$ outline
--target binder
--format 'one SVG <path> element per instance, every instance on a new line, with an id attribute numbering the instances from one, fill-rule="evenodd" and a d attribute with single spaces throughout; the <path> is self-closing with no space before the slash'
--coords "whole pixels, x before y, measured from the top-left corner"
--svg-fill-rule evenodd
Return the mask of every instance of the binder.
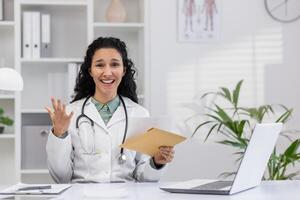
<path id="1" fill-rule="evenodd" d="M 40 58 L 40 51 L 41 53 L 40 46 L 40 12 L 32 12 L 32 57 L 33 59 L 37 59 Z"/>
<path id="2" fill-rule="evenodd" d="M 41 17 L 41 56 L 44 57 L 50 57 L 50 49 L 51 35 L 50 14 L 42 14 Z"/>
<path id="3" fill-rule="evenodd" d="M 23 58 L 31 58 L 32 56 L 32 33 L 31 35 L 32 29 L 32 12 L 23 12 L 23 18 L 22 35 L 22 52 Z"/>
<path id="4" fill-rule="evenodd" d="M 2 4 L 4 4 L 3 0 L 0 0 L 0 21 L 3 20 L 4 20 L 4 10 L 3 9 L 4 5 Z"/>

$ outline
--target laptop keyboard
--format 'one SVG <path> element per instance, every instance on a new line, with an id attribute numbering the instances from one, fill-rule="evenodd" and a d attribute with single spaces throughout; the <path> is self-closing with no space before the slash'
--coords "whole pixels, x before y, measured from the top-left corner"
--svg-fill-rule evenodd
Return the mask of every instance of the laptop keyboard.
<path id="1" fill-rule="evenodd" d="M 205 184 L 192 188 L 192 189 L 201 190 L 216 190 L 227 187 L 227 186 L 231 186 L 233 182 L 234 181 L 217 181 L 213 182 Z"/>

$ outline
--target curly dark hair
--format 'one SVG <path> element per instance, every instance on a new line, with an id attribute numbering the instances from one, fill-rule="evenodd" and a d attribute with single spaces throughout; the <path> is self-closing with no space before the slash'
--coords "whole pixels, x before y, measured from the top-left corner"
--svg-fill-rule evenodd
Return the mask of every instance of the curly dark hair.
<path id="1" fill-rule="evenodd" d="M 108 37 L 100 37 L 95 40 L 89 45 L 85 56 L 84 61 L 81 66 L 79 73 L 76 79 L 76 86 L 75 84 L 73 99 L 71 103 L 80 99 L 90 96 L 94 95 L 95 91 L 95 85 L 94 81 L 89 72 L 92 64 L 92 59 L 95 53 L 98 49 L 105 48 L 112 48 L 117 50 L 120 54 L 122 58 L 123 63 L 125 72 L 125 74 L 122 78 L 120 85 L 118 87 L 117 94 L 130 98 L 134 102 L 138 103 L 138 100 L 136 90 L 137 87 L 134 78 L 136 71 L 133 64 L 132 60 L 128 58 L 126 44 L 118 38 Z"/>

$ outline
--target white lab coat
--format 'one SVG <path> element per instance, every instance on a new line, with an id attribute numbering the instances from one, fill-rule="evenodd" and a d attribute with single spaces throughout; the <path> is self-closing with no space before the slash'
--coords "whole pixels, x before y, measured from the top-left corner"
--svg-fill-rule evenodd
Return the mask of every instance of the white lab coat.
<path id="1" fill-rule="evenodd" d="M 82 152 L 90 152 L 93 145 L 88 146 L 84 151 L 83 146 L 94 138 L 87 140 L 79 140 L 79 136 L 76 129 L 76 119 L 81 113 L 82 106 L 85 99 L 81 99 L 67 106 L 67 112 L 74 112 L 68 131 L 68 136 L 62 139 L 57 137 L 51 132 L 49 135 L 46 147 L 49 171 L 54 180 L 59 183 L 78 182 L 100 182 L 123 181 L 155 181 L 159 180 L 160 175 L 164 169 L 156 169 L 153 164 L 152 159 L 148 156 L 124 149 L 124 152 L 127 157 L 127 162 L 121 166 L 118 162 L 118 158 L 120 154 L 120 148 L 119 146 L 122 142 L 125 126 L 125 113 L 121 102 L 117 109 L 106 126 L 95 106 L 90 99 L 87 101 L 84 112 L 88 117 L 94 121 L 95 135 L 95 149 L 98 154 L 94 155 L 87 155 Z M 146 109 L 127 98 L 123 97 L 127 109 L 129 121 L 128 126 L 134 126 L 134 124 L 130 124 L 130 118 L 134 117 L 149 117 L 149 113 Z M 89 136 L 93 134 L 90 123 L 81 123 L 79 128 L 81 137 Z M 132 133 L 128 132 L 126 137 L 129 138 Z M 86 122 L 88 119 L 83 119 L 79 122 Z M 79 142 L 81 141 L 83 145 Z"/>

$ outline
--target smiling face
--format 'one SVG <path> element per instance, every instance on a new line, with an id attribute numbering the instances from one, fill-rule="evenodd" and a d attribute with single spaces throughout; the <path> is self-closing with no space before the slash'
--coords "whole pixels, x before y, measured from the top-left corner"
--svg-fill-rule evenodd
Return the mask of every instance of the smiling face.
<path id="1" fill-rule="evenodd" d="M 116 97 L 119 84 L 121 83 L 122 78 L 125 73 L 125 71 L 121 55 L 116 49 L 110 48 L 101 48 L 96 51 L 94 55 L 92 60 L 92 64 L 90 70 L 90 74 L 94 80 L 95 86 L 95 91 L 94 98 L 102 103 L 106 103 Z"/>

